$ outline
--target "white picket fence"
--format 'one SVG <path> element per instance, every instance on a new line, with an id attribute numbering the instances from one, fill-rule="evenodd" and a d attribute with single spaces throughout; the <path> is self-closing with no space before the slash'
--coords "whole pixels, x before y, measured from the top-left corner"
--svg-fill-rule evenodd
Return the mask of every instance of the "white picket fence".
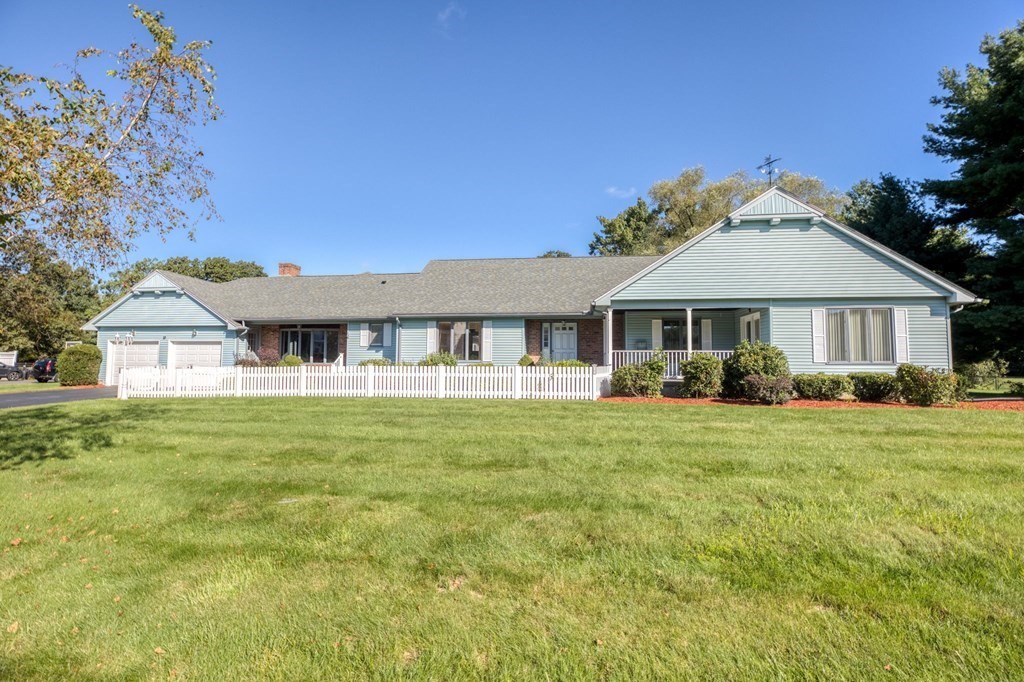
<path id="1" fill-rule="evenodd" d="M 330 365 L 304 365 L 297 367 L 225 367 L 178 369 L 160 368 L 130 368 L 122 370 L 118 387 L 118 398 L 201 397 L 272 397 L 295 396 L 322 397 L 402 397 L 437 398 L 594 400 L 608 391 L 610 368 L 578 367 L 448 366 L 341 367 Z"/>

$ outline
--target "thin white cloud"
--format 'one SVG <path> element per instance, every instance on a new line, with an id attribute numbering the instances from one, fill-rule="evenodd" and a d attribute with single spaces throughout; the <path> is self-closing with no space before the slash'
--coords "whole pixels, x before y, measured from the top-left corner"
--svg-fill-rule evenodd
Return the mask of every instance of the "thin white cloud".
<path id="1" fill-rule="evenodd" d="M 617 198 L 627 198 L 635 196 L 637 193 L 636 187 L 622 188 L 613 185 L 606 187 L 604 191 L 608 195 Z"/>
<path id="2" fill-rule="evenodd" d="M 466 11 L 461 4 L 453 0 L 437 13 L 436 18 L 436 25 L 439 30 L 446 34 L 455 20 L 463 20 L 466 16 Z"/>

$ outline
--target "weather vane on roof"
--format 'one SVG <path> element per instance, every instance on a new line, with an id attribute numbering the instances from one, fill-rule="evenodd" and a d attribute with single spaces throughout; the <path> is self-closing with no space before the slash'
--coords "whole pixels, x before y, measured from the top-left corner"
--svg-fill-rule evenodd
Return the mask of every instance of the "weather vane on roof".
<path id="1" fill-rule="evenodd" d="M 775 178 L 781 173 L 781 170 L 774 167 L 777 162 L 781 161 L 781 158 L 774 158 L 769 154 L 761 165 L 757 166 L 757 169 L 763 174 L 767 175 L 769 187 L 773 186 Z"/>

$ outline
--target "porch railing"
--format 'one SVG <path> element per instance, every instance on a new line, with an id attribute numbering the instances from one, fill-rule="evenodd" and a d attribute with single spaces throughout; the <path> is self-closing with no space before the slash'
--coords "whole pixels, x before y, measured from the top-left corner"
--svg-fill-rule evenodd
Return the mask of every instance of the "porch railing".
<path id="1" fill-rule="evenodd" d="M 667 362 L 666 370 L 664 376 L 668 378 L 675 378 L 681 376 L 680 364 L 698 354 L 709 354 L 723 360 L 731 356 L 734 352 L 730 350 L 697 350 L 693 351 L 669 350 L 664 352 Z M 650 350 L 612 350 L 612 368 L 616 369 L 625 365 L 641 363 L 652 358 L 656 351 Z"/>

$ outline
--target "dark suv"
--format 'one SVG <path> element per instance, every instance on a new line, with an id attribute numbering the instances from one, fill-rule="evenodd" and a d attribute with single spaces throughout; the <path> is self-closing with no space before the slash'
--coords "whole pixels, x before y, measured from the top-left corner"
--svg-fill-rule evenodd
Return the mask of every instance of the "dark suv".
<path id="1" fill-rule="evenodd" d="M 40 383 L 45 383 L 57 379 L 57 363 L 55 359 L 49 358 L 41 358 L 34 363 L 31 372 L 33 377 Z"/>

